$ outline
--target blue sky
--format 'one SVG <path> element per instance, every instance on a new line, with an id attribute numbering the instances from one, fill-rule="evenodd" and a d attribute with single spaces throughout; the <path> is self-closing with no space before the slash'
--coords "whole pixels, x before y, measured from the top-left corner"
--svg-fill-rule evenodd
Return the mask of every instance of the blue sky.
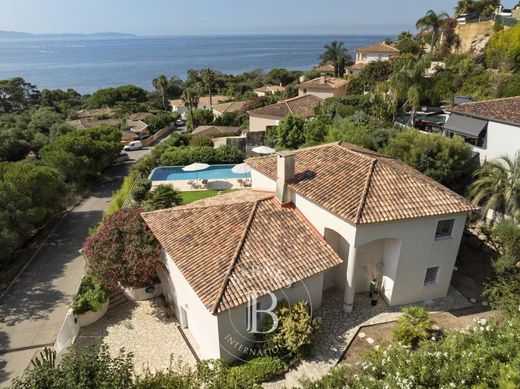
<path id="1" fill-rule="evenodd" d="M 104 31 L 128 32 L 143 35 L 279 33 L 310 34 L 342 33 L 375 34 L 395 33 L 405 29 L 413 29 L 414 21 L 431 8 L 440 11 L 452 12 L 456 0 L 254 0 L 58 0 L 0 0 L 0 30 L 23 31 L 37 33 L 54 33 L 71 32 L 88 33 Z M 505 6 L 512 6 L 517 0 L 504 1 Z"/>

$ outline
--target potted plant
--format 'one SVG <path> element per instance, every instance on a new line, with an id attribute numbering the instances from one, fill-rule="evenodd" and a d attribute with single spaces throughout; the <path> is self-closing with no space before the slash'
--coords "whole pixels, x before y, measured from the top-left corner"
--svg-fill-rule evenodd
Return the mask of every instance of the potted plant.
<path id="1" fill-rule="evenodd" d="M 110 216 L 106 217 L 101 228 L 87 239 L 84 245 L 88 271 L 107 288 L 122 288 L 127 297 L 135 301 L 157 297 L 161 292 L 160 284 L 157 277 L 157 268 L 160 264 L 160 246 L 140 215 L 141 210 L 137 208 L 127 208 L 118 211 Z"/>
<path id="2" fill-rule="evenodd" d="M 76 315 L 78 325 L 81 327 L 92 324 L 104 316 L 108 309 L 109 303 L 109 291 L 100 284 L 95 282 L 90 275 L 85 275 L 82 280 L 77 294 L 75 295 L 72 306 L 73 313 Z"/>
<path id="3" fill-rule="evenodd" d="M 369 291 L 370 301 L 372 306 L 376 306 L 378 301 L 379 291 L 378 285 L 382 270 L 384 265 L 380 262 L 372 261 L 363 266 L 363 270 L 366 272 L 370 279 L 370 287 Z"/>

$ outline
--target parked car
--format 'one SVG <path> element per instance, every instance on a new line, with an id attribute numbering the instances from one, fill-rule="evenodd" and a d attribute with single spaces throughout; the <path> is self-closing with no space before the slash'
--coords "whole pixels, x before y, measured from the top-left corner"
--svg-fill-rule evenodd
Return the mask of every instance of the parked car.
<path id="1" fill-rule="evenodd" d="M 178 127 L 184 126 L 186 123 L 186 121 L 182 119 L 179 119 L 175 121 L 175 125 Z"/>
<path id="2" fill-rule="evenodd" d="M 115 159 L 114 163 L 115 165 L 120 164 L 122 164 L 130 160 L 130 158 L 128 154 L 124 152 L 121 152 L 119 156 Z"/>
<path id="3" fill-rule="evenodd" d="M 143 146 L 141 141 L 133 141 L 124 146 L 124 150 L 126 151 L 130 151 L 137 150 L 141 149 Z"/>

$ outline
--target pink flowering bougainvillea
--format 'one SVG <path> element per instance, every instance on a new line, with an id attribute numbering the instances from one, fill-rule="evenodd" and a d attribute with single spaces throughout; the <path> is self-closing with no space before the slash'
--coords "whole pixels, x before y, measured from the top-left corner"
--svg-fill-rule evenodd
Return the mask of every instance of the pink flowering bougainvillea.
<path id="1" fill-rule="evenodd" d="M 121 210 L 109 216 L 104 220 L 102 228 L 87 239 L 83 246 L 87 262 L 88 272 L 107 288 L 116 288 L 120 285 L 129 288 L 139 288 L 151 285 L 156 277 L 156 270 L 160 254 L 160 246 L 142 218 L 138 208 L 130 208 Z"/>

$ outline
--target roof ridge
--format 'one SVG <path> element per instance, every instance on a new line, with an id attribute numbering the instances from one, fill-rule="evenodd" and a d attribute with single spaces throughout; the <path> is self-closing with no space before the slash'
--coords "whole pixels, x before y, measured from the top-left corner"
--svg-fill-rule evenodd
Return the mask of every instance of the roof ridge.
<path id="1" fill-rule="evenodd" d="M 258 204 L 264 200 L 256 200 L 251 211 L 240 240 L 234 253 L 230 264 L 226 273 L 226 275 L 222 285 L 218 293 L 217 298 L 214 305 L 211 310 L 211 314 L 215 315 L 221 302 L 229 282 L 229 279 L 238 260 L 243 246 L 251 225 L 254 219 L 254 217 L 258 208 Z"/>
<path id="2" fill-rule="evenodd" d="M 516 99 L 519 99 L 520 97 L 520 96 L 508 96 L 510 97 L 497 98 L 486 100 L 474 101 L 463 103 L 457 104 L 452 107 L 462 106 L 473 105 L 485 103 L 500 101 Z"/>
<path id="3" fill-rule="evenodd" d="M 248 203 L 254 203 L 254 202 L 263 200 L 265 199 L 256 199 L 258 200 L 249 199 L 241 200 L 233 202 L 225 203 L 220 203 L 210 204 L 202 206 L 191 206 L 196 204 L 200 201 L 204 201 L 208 199 L 201 199 L 191 203 L 169 208 L 152 211 L 142 212 L 141 215 L 145 215 L 161 213 L 174 212 L 178 212 L 196 209 L 200 210 L 201 209 L 236 205 Z"/>
<path id="4" fill-rule="evenodd" d="M 363 194 L 358 208 L 354 222 L 355 224 L 359 224 L 366 202 L 372 179 L 373 174 L 375 170 L 375 167 L 378 161 L 378 160 L 374 158 L 372 160 L 365 184 L 365 186 L 363 190 Z"/>

